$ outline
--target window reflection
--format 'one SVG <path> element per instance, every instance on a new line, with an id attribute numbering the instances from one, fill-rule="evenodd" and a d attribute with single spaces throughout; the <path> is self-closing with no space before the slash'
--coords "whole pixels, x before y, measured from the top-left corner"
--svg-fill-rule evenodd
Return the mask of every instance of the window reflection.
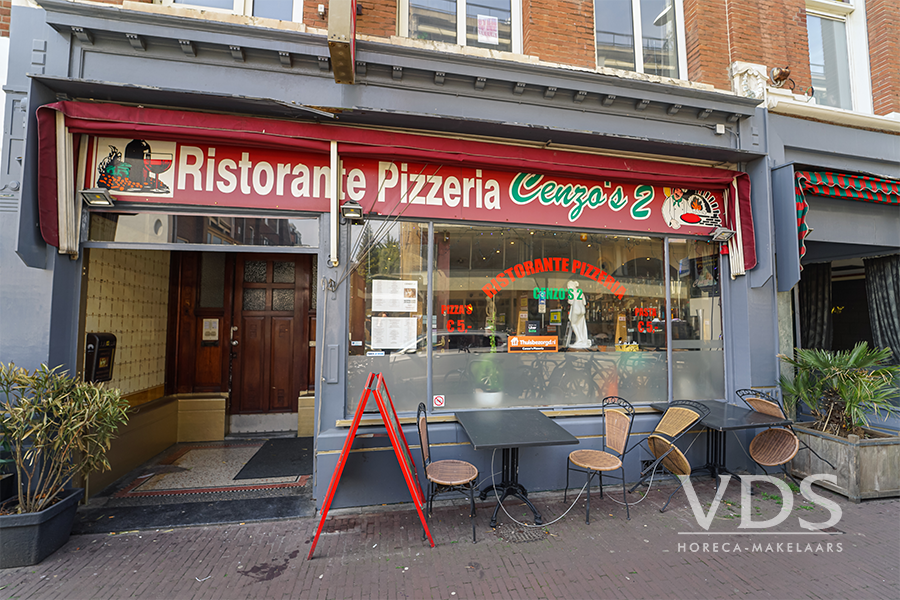
<path id="1" fill-rule="evenodd" d="M 293 246 L 318 247 L 318 219 L 314 217 L 306 218 L 284 218 L 172 215 L 153 213 L 125 214 L 105 212 L 90 212 L 88 242 L 170 243 L 252 246 Z"/>

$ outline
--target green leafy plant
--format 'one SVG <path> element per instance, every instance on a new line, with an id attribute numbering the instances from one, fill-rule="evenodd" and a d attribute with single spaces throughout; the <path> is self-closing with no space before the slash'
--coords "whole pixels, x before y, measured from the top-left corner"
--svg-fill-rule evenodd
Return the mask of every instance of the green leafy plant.
<path id="1" fill-rule="evenodd" d="M 18 479 L 18 513 L 37 512 L 49 506 L 76 474 L 86 475 L 90 472 L 108 470 L 110 466 L 106 454 L 119 426 L 127 421 L 128 401 L 122 398 L 118 390 L 105 388 L 101 385 L 79 381 L 44 365 L 32 372 L 0 362 L 0 433 L 10 449 Z"/>
<path id="2" fill-rule="evenodd" d="M 868 415 L 878 416 L 882 410 L 889 413 L 895 410 L 890 399 L 898 394 L 897 383 L 900 379 L 900 366 L 888 364 L 892 349 L 869 348 L 866 342 L 859 342 L 853 349 L 845 351 L 828 351 L 816 349 L 796 349 L 793 357 L 779 355 L 780 359 L 794 369 L 793 378 L 784 373 L 779 381 L 788 407 L 795 407 L 799 401 L 809 408 L 815 419 L 814 427 L 824 432 L 845 437 L 850 434 L 864 436 L 863 428 L 868 427 Z"/>

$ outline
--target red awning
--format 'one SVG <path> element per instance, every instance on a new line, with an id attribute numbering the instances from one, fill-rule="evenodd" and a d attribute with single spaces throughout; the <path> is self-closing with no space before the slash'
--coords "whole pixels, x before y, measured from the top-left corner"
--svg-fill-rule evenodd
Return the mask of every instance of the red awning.
<path id="1" fill-rule="evenodd" d="M 679 165 L 638 159 L 603 156 L 551 149 L 545 149 L 338 125 L 303 123 L 273 119 L 94 103 L 64 101 L 39 107 L 37 112 L 39 141 L 38 194 L 42 236 L 47 243 L 58 247 L 55 112 L 63 112 L 69 133 L 126 137 L 138 136 L 171 141 L 190 140 L 194 143 L 213 143 L 328 153 L 330 141 L 338 141 L 340 156 L 380 157 L 511 170 L 527 170 L 596 179 L 611 179 L 704 189 L 737 189 L 736 198 L 731 198 L 726 213 L 731 225 L 737 222 L 732 212 L 740 209 L 744 269 L 757 265 L 750 202 L 750 182 L 747 173 L 699 166 Z"/>

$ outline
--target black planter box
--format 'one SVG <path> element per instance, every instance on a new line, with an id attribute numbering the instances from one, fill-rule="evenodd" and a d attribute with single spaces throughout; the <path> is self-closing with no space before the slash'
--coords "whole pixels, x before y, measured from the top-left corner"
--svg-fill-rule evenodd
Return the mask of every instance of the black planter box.
<path id="1" fill-rule="evenodd" d="M 79 488 L 64 491 L 59 502 L 41 512 L 0 516 L 0 568 L 18 567 L 38 564 L 65 544 L 69 539 L 76 514 L 78 501 L 83 497 L 84 490 Z"/>

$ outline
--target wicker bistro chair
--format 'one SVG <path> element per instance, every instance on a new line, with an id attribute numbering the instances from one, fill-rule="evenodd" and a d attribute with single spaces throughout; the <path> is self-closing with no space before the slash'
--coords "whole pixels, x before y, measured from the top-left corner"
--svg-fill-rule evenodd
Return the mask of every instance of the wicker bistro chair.
<path id="1" fill-rule="evenodd" d="M 632 492 L 648 478 L 660 464 L 674 475 L 689 477 L 692 471 L 691 465 L 682 451 L 676 447 L 675 442 L 688 431 L 692 425 L 702 420 L 710 412 L 709 408 L 698 402 L 687 400 L 680 400 L 671 402 L 653 432 L 648 436 L 647 441 L 648 448 L 655 459 L 652 464 L 642 471 L 640 480 L 631 488 Z M 671 500 L 683 485 L 684 479 L 680 477 L 681 483 L 670 495 L 667 501 L 659 512 L 664 512 Z"/>
<path id="2" fill-rule="evenodd" d="M 750 443 L 749 450 L 750 457 L 766 472 L 765 467 L 780 467 L 787 476 L 796 481 L 786 468 L 787 463 L 791 461 L 800 449 L 801 442 L 789 424 L 783 427 L 770 427 L 757 434 Z M 752 410 L 778 418 L 787 418 L 778 400 L 766 393 L 759 390 L 744 388 L 735 392 Z M 806 444 L 802 445 L 824 462 L 835 468 L 831 462 L 822 457 Z"/>
<path id="3" fill-rule="evenodd" d="M 475 512 L 474 494 L 477 483 L 478 471 L 476 467 L 470 463 L 463 461 L 451 459 L 432 461 L 431 457 L 427 421 L 427 411 L 424 403 L 419 403 L 417 411 L 417 423 L 423 460 L 425 475 L 428 481 L 427 507 L 426 516 L 431 517 L 434 496 L 449 492 L 458 492 L 469 496 L 471 509 L 470 518 L 472 525 L 473 543 L 476 543 Z"/>
<path id="4" fill-rule="evenodd" d="M 631 428 L 635 411 L 631 404 L 623 398 L 615 396 L 609 396 L 602 399 L 602 414 L 604 425 L 603 450 L 582 449 L 571 452 L 567 460 L 566 487 L 564 494 L 564 502 L 566 501 L 569 484 L 569 475 L 571 471 L 584 472 L 587 477 L 586 523 L 589 524 L 590 502 L 590 484 L 595 474 L 599 476 L 600 497 L 603 497 L 602 477 L 604 472 L 621 470 L 623 497 L 625 502 L 627 519 L 630 520 L 630 516 L 625 487 L 625 474 L 623 462 L 624 455 L 628 452 L 628 445 Z"/>

